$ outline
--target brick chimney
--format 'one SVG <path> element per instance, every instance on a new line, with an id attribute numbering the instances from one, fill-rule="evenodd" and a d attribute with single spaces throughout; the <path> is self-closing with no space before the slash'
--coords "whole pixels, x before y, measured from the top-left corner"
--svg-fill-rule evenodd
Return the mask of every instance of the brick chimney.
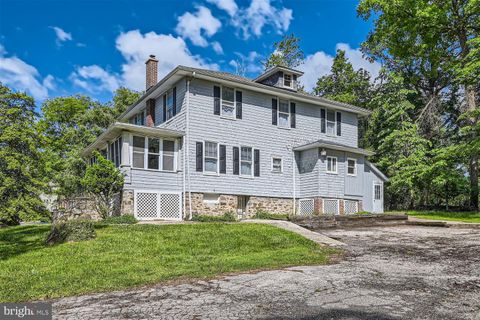
<path id="1" fill-rule="evenodd" d="M 150 55 L 148 60 L 145 62 L 146 66 L 146 91 L 157 83 L 158 60 L 155 57 L 155 55 Z"/>

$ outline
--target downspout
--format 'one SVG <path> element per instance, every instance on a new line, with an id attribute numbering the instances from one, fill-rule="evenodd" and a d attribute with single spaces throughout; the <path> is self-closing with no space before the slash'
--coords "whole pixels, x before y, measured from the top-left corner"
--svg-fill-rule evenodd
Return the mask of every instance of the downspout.
<path id="1" fill-rule="evenodd" d="M 186 150 L 187 146 L 186 139 L 186 135 L 182 137 L 183 147 L 182 145 L 183 153 L 182 162 L 184 163 L 182 164 L 183 170 L 182 179 L 183 189 L 183 218 L 186 218 L 186 154 L 187 156 Z M 187 78 L 186 85 L 188 91 L 188 80 Z M 186 102 L 185 107 L 186 109 L 187 103 L 187 99 Z M 186 115 L 186 110 L 185 113 Z"/>
<path id="2" fill-rule="evenodd" d="M 187 179 L 188 187 L 189 209 L 189 216 L 188 220 L 192 220 L 192 202 L 191 191 L 190 170 L 190 164 L 189 160 L 190 150 L 190 141 L 189 137 L 190 137 L 189 113 L 190 105 L 189 107 L 190 98 L 189 100 L 190 94 L 190 79 L 187 79 L 186 98 L 186 152 L 187 154 L 185 160 L 187 164 L 186 167 Z M 196 72 L 192 72 L 192 77 L 194 77 Z"/>
<path id="3" fill-rule="evenodd" d="M 293 216 L 297 215 L 296 214 L 296 169 L 295 156 L 295 152 L 292 146 L 292 161 L 293 179 Z"/>

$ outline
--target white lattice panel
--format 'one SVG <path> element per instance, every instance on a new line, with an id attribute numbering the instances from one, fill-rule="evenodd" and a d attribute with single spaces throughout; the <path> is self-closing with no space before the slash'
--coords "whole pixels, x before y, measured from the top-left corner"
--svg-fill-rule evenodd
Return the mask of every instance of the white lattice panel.
<path id="1" fill-rule="evenodd" d="M 153 219 L 157 218 L 158 212 L 158 193 L 154 192 L 136 192 L 136 199 L 135 203 L 136 209 L 136 215 L 138 219 Z"/>
<path id="2" fill-rule="evenodd" d="M 314 199 L 300 199 L 299 202 L 299 215 L 312 215 L 314 212 Z"/>
<path id="3" fill-rule="evenodd" d="M 324 199 L 323 202 L 323 213 L 326 214 L 330 214 L 334 215 L 338 214 L 339 210 L 338 200 L 334 199 Z"/>
<path id="4" fill-rule="evenodd" d="M 165 193 L 160 195 L 161 200 L 160 205 L 160 219 L 181 219 L 181 198 L 180 194 L 175 194 Z"/>
<path id="5" fill-rule="evenodd" d="M 358 201 L 349 200 L 345 200 L 344 203 L 344 213 L 347 214 L 353 214 L 358 212 Z"/>

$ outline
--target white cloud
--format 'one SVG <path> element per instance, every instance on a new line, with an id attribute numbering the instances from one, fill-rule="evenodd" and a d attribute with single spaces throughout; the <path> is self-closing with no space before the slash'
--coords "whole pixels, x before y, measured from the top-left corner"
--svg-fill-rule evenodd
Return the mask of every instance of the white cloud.
<path id="1" fill-rule="evenodd" d="M 211 11 L 207 8 L 203 6 L 199 6 L 196 13 L 187 12 L 178 18 L 178 23 L 175 30 L 180 35 L 184 38 L 191 40 L 193 44 L 198 46 L 205 47 L 209 44 L 208 43 L 205 37 L 211 37 L 218 31 L 221 26 L 221 22 L 219 20 L 212 16 Z"/>
<path id="2" fill-rule="evenodd" d="M 223 54 L 224 52 L 222 47 L 220 43 L 216 41 L 215 41 L 211 43 L 213 50 L 218 54 Z"/>
<path id="3" fill-rule="evenodd" d="M 240 11 L 232 20 L 233 25 L 241 30 L 242 35 L 245 39 L 249 38 L 252 34 L 258 37 L 262 35 L 263 30 L 265 26 L 271 26 L 279 35 L 288 30 L 290 24 L 293 17 L 293 11 L 284 7 L 278 7 L 272 6 L 270 0 L 252 0 L 249 7 L 240 10 Z"/>
<path id="4" fill-rule="evenodd" d="M 300 79 L 304 85 L 306 90 L 308 91 L 314 88 L 319 77 L 329 74 L 333 63 L 334 56 L 329 55 L 322 51 L 317 51 L 316 53 L 306 56 L 305 63 L 297 68 L 305 72 L 305 73 Z M 362 57 L 362 54 L 360 50 L 351 48 L 348 44 L 342 43 L 337 43 L 336 49 L 344 50 L 346 56 L 352 64 L 355 70 L 362 68 L 369 72 L 372 77 L 372 81 L 377 77 L 381 67 L 381 65 L 376 62 L 372 63 Z"/>
<path id="5" fill-rule="evenodd" d="M 42 80 L 40 75 L 37 69 L 15 56 L 6 57 L 7 52 L 4 47 L 0 44 L 0 82 L 16 90 L 25 91 L 32 95 L 37 100 L 45 100 L 48 96 L 48 90 L 53 88 L 53 81 L 54 79 L 52 75 L 48 75 Z"/>
<path id="6" fill-rule="evenodd" d="M 234 16 L 238 9 L 238 7 L 234 0 L 208 0 L 206 1 L 215 5 L 220 9 L 226 11 L 230 16 Z"/>
<path id="7" fill-rule="evenodd" d="M 118 76 L 110 73 L 104 69 L 97 65 L 92 65 L 88 66 L 77 67 L 75 71 L 70 75 L 70 78 L 75 85 L 80 87 L 90 92 L 95 92 L 108 91 L 112 92 L 116 90 L 120 85 L 118 78 Z"/>
<path id="8" fill-rule="evenodd" d="M 208 63 L 203 59 L 197 55 L 191 54 L 185 42 L 182 38 L 164 34 L 159 34 L 152 32 L 143 34 L 138 30 L 132 30 L 120 34 L 116 40 L 116 47 L 122 55 L 125 60 L 121 67 L 121 72 L 118 74 L 112 73 L 96 65 L 77 68 L 70 78 L 75 85 L 89 91 L 95 90 L 95 88 L 107 91 L 113 91 L 119 86 L 125 86 L 131 89 L 138 90 L 145 90 L 145 62 L 148 58 L 150 54 L 154 54 L 158 60 L 158 79 L 162 78 L 178 65 L 183 65 L 211 69 L 218 69 L 218 65 Z"/>
<path id="9" fill-rule="evenodd" d="M 229 65 L 235 68 L 235 73 L 244 75 L 250 73 L 260 73 L 264 70 L 261 62 L 262 56 L 255 51 L 251 51 L 247 55 L 237 52 L 234 53 L 238 58 L 229 62 Z"/>
<path id="10" fill-rule="evenodd" d="M 57 45 L 61 45 L 62 43 L 63 42 L 71 40 L 73 40 L 72 35 L 72 34 L 65 31 L 62 28 L 55 26 L 50 27 L 53 29 L 56 35 L 56 41 Z"/>

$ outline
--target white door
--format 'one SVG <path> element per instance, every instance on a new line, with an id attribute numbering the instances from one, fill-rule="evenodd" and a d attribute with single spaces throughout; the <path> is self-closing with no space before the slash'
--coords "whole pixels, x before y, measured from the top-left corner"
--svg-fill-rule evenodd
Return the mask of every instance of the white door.
<path id="1" fill-rule="evenodd" d="M 383 186 L 381 182 L 376 182 L 376 180 L 373 184 L 373 212 L 376 213 L 383 213 Z"/>

